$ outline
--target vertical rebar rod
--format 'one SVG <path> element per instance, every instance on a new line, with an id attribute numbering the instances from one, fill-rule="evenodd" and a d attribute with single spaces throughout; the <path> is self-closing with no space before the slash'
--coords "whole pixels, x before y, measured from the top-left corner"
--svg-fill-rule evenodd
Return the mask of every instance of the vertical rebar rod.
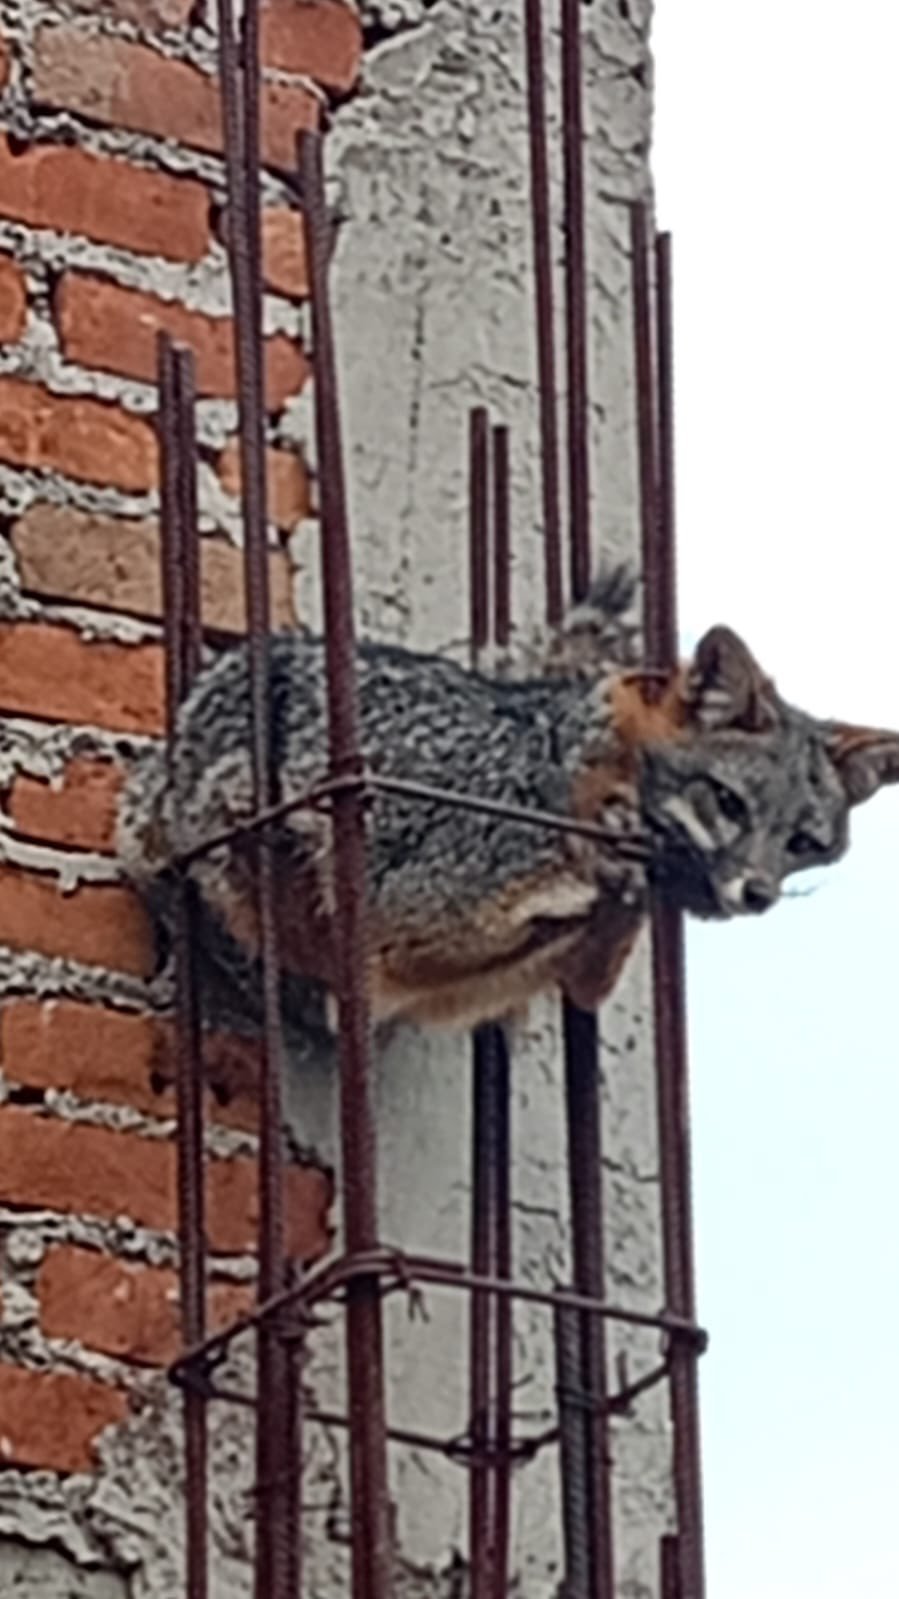
<path id="1" fill-rule="evenodd" d="M 167 741 L 170 755 L 174 744 L 178 708 L 188 692 L 200 662 L 199 559 L 196 512 L 195 379 L 192 353 L 175 347 L 167 334 L 157 340 L 161 461 L 160 550 L 165 644 Z M 176 885 L 174 915 L 175 1017 L 177 1125 L 177 1169 L 181 1337 L 188 1348 L 205 1337 L 206 1250 L 204 1176 L 203 1079 L 198 978 L 194 960 L 195 940 L 194 910 L 189 884 L 183 879 Z M 208 1592 L 208 1456 L 206 1398 L 190 1386 L 184 1391 L 186 1544 L 186 1599 L 206 1599 Z"/>
<path id="2" fill-rule="evenodd" d="M 560 477 L 550 200 L 542 0 L 524 0 L 532 230 L 535 283 L 535 305 L 544 554 L 545 614 L 550 625 L 558 624 L 564 608 L 560 496 Z"/>
<path id="3" fill-rule="evenodd" d="M 510 1469 L 512 1358 L 512 1307 L 509 1298 L 474 1290 L 470 1308 L 470 1389 L 471 1437 L 475 1455 L 470 1471 L 469 1505 L 470 1591 L 472 1599 L 504 1599 L 507 1594 L 511 1488 Z M 510 1148 L 510 1082 L 508 1048 L 502 1028 L 485 1024 L 473 1034 L 473 1096 L 471 1254 L 473 1272 L 509 1279 L 511 1272 Z"/>
<path id="4" fill-rule="evenodd" d="M 635 350 L 637 372 L 644 585 L 644 633 L 648 665 L 669 669 L 676 664 L 677 627 L 674 576 L 675 527 L 670 240 L 656 246 L 656 336 L 659 354 L 654 368 L 652 356 L 652 302 L 649 283 L 648 214 L 643 205 L 631 209 L 631 225 Z M 691 1320 L 695 1319 L 695 1289 L 693 1268 L 689 1096 L 685 998 L 683 918 L 676 909 L 659 904 L 652 915 L 652 955 L 658 1127 L 664 1273 L 666 1310 Z M 704 1599 L 705 1585 L 702 1517 L 697 1352 L 685 1344 L 676 1342 L 671 1353 L 670 1395 L 679 1572 L 679 1599 Z"/>
<path id="5" fill-rule="evenodd" d="M 571 599 L 577 603 L 588 591 L 591 573 L 588 347 L 580 0 L 561 0 L 563 171 L 567 401 L 567 489 L 569 520 L 569 564 Z M 597 1018 L 565 1002 L 563 1006 L 566 1111 L 574 1284 L 581 1291 L 602 1298 L 605 1282 L 598 1031 Z M 611 1499 L 611 1470 L 607 1410 L 607 1339 L 603 1319 L 581 1317 L 581 1387 L 591 1400 L 582 1417 L 588 1486 L 586 1495 L 591 1599 L 612 1599 L 614 1588 L 614 1556 Z"/>
<path id="6" fill-rule="evenodd" d="M 360 773 L 362 765 L 356 685 L 351 549 L 346 506 L 336 366 L 327 284 L 330 232 L 325 203 L 321 142 L 317 134 L 305 133 L 300 140 L 300 169 L 312 309 L 316 441 L 321 501 L 321 526 L 331 774 L 336 778 Z M 375 1247 L 378 1224 L 376 1134 L 370 1068 L 370 1018 L 365 957 L 366 903 L 366 845 L 364 800 L 357 790 L 335 793 L 332 802 L 335 875 L 343 1207 L 346 1247 L 352 1253 Z M 356 1277 L 347 1288 L 346 1317 L 352 1507 L 353 1599 L 388 1599 L 393 1586 L 386 1448 L 382 1310 L 377 1276 Z"/>
<path id="7" fill-rule="evenodd" d="M 471 1599 L 505 1599 L 508 1577 L 511 1482 L 510 1471 L 512 1356 L 512 1308 L 508 1299 L 474 1290 L 470 1307 L 470 1427 L 474 1453 L 469 1481 L 469 1554 Z M 500 1026 L 484 1025 L 472 1034 L 472 1122 L 471 1263 L 474 1272 L 505 1277 L 511 1276 L 511 1232 L 509 1062 L 506 1035 Z M 503 424 L 490 428 L 486 410 L 471 412 L 469 555 L 472 633 L 490 641 L 502 646 L 508 643 L 511 625 L 508 430 Z M 491 614 L 489 584 L 492 567 L 494 606 Z"/>
<path id="8" fill-rule="evenodd" d="M 652 298 L 650 290 L 647 205 L 643 202 L 634 202 L 629 207 L 632 297 L 632 315 L 639 482 L 638 500 L 641 532 L 641 554 L 644 577 L 643 625 L 646 664 L 651 667 L 664 667 L 671 663 L 658 654 L 663 643 L 670 648 L 663 621 L 664 613 L 668 603 L 667 582 L 670 576 L 663 553 L 657 489 L 657 449 L 655 363 L 653 332 Z"/>
<path id="9" fill-rule="evenodd" d="M 502 1295 L 489 1298 L 492 1349 L 490 1402 L 492 1465 L 490 1542 L 491 1546 L 490 1599 L 507 1599 L 511 1517 L 511 1471 L 510 1462 L 513 1355 L 512 1300 Z M 500 1024 L 490 1028 L 488 1115 L 488 1166 L 490 1181 L 490 1269 L 497 1278 L 512 1278 L 510 1061 L 507 1033 Z M 499 423 L 492 428 L 492 515 L 489 531 L 492 544 L 493 596 L 493 643 L 501 648 L 508 646 L 511 632 L 511 543 L 509 473 L 509 427 Z"/>
<path id="10" fill-rule="evenodd" d="M 218 0 L 219 51 L 228 198 L 227 242 L 234 304 L 250 692 L 250 731 L 254 810 L 273 805 L 278 795 L 272 758 L 269 656 L 269 586 L 265 460 L 264 356 L 260 254 L 260 85 L 258 0 L 244 0 L 240 57 L 236 46 L 232 0 Z M 297 1405 L 284 1399 L 298 1384 L 294 1346 L 287 1343 L 278 1318 L 261 1325 L 258 1337 L 258 1403 L 256 1437 L 256 1551 L 255 1590 L 257 1599 L 294 1599 L 298 1587 L 300 1554 L 298 1530 L 299 1450 Z M 288 1274 L 284 1238 L 283 1115 L 282 1106 L 283 1046 L 276 906 L 276 875 L 270 834 L 262 829 L 252 842 L 262 988 L 263 1045 L 260 1081 L 259 1223 L 259 1300 L 264 1300 L 285 1286 Z"/>
<path id="11" fill-rule="evenodd" d="M 680 1561 L 677 1537 L 669 1534 L 663 1536 L 660 1542 L 660 1581 L 659 1585 L 660 1599 L 682 1599 L 680 1584 Z"/>
<path id="12" fill-rule="evenodd" d="M 589 588 L 591 563 L 590 522 L 588 347 L 581 28 L 580 11 L 582 0 L 561 0 L 563 167 L 563 189 L 565 256 L 565 319 L 566 335 L 569 552 L 571 597 L 575 602 L 583 598 Z"/>
<path id="13" fill-rule="evenodd" d="M 581 1010 L 566 1001 L 563 1010 L 566 1110 L 574 1288 L 600 1300 L 605 1295 L 605 1253 L 598 1025 L 596 1015 Z M 607 1393 L 607 1340 L 605 1319 L 584 1313 L 581 1319 L 581 1389 L 588 1398 L 582 1417 L 588 1475 L 588 1522 L 591 1557 L 591 1594 L 594 1599 L 614 1599 L 614 1556 L 611 1493 L 611 1467 Z"/>
<path id="14" fill-rule="evenodd" d="M 469 1599 L 488 1599 L 492 1589 L 493 1478 L 486 1454 L 492 1441 L 491 1410 L 491 1328 L 493 1303 L 486 1292 L 475 1289 L 471 1294 L 469 1339 L 470 1389 L 470 1433 L 474 1456 L 469 1475 Z M 493 1157 L 491 1117 L 493 1092 L 492 1069 L 494 1028 L 488 1025 L 477 1028 L 472 1039 L 472 1178 L 471 1201 L 471 1270 L 481 1276 L 491 1275 L 493 1261 Z"/>
<path id="15" fill-rule="evenodd" d="M 683 915 L 670 907 L 660 906 L 654 914 L 652 929 L 653 969 L 655 998 L 654 1019 L 657 1042 L 658 1102 L 666 1309 L 693 1321 L 695 1315 L 690 1179 L 689 1092 L 684 991 Z M 680 1574 L 682 1599 L 704 1599 L 705 1592 L 697 1352 L 682 1342 L 672 1348 L 670 1386 Z"/>
<path id="16" fill-rule="evenodd" d="M 656 372 L 657 402 L 657 495 L 656 514 L 659 533 L 658 553 L 659 591 L 656 601 L 655 623 L 660 663 L 666 665 L 676 661 L 678 649 L 676 603 L 674 419 L 673 370 L 673 319 L 670 233 L 658 233 L 655 242 Z"/>
<path id="17" fill-rule="evenodd" d="M 556 1306 L 554 1312 L 554 1335 L 563 1529 L 564 1575 L 562 1590 L 566 1599 L 591 1599 L 593 1560 L 590 1535 L 588 1443 L 585 1415 L 582 1364 L 582 1317 L 568 1307 Z"/>
<path id="18" fill-rule="evenodd" d="M 507 1599 L 511 1525 L 511 1482 L 510 1451 L 512 1424 L 513 1347 L 512 1299 L 504 1294 L 495 1301 L 494 1542 L 492 1599 Z M 494 1042 L 494 1088 L 495 1276 L 509 1280 L 512 1276 L 510 1066 L 507 1037 L 503 1028 L 496 1027 Z"/>
<path id="19" fill-rule="evenodd" d="M 511 546 L 509 456 L 509 431 L 506 425 L 499 424 L 492 427 L 492 464 L 493 598 L 493 631 L 495 644 L 504 649 L 509 643 L 511 628 Z"/>
<path id="20" fill-rule="evenodd" d="M 469 618 L 470 643 L 473 662 L 477 662 L 479 652 L 487 645 L 490 631 L 489 578 L 489 418 L 485 406 L 471 408 L 469 416 L 468 454 L 469 490 Z"/>

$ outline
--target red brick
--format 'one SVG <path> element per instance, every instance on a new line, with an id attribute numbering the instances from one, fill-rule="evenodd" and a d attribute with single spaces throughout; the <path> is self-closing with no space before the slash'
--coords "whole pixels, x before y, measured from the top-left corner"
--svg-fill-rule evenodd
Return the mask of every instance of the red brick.
<path id="1" fill-rule="evenodd" d="M 175 1115 L 175 1038 L 170 1020 L 111 1009 L 104 1006 L 65 999 L 43 1001 L 25 998 L 8 1001 L 0 1011 L 0 1061 L 8 1082 L 37 1090 L 68 1089 L 82 1100 L 125 1104 L 151 1115 L 166 1118 Z M 254 1131 L 258 1126 L 259 1048 L 248 1040 L 225 1034 L 206 1035 L 203 1042 L 204 1074 L 210 1086 L 205 1107 L 210 1119 Z"/>
<path id="2" fill-rule="evenodd" d="M 164 724 L 164 674 L 162 647 L 154 643 L 127 645 L 105 640 L 84 640 L 72 629 L 43 622 L 0 622 L 0 712 L 57 721 L 89 724 L 116 731 L 161 734 Z"/>
<path id="3" fill-rule="evenodd" d="M 358 78 L 362 52 L 362 32 L 360 18 L 355 8 L 344 0 L 269 0 L 260 15 L 261 54 L 266 65 L 288 72 L 307 75 L 326 88 L 345 93 L 352 89 Z"/>
<path id="4" fill-rule="evenodd" d="M 28 1109 L 8 1104 L 0 1108 L 0 1202 L 21 1207 L 52 1209 L 112 1220 L 125 1215 L 139 1225 L 172 1232 L 177 1220 L 175 1147 L 171 1141 L 35 1114 Z M 258 1176 L 256 1162 L 247 1156 L 207 1162 L 206 1171 L 207 1234 L 212 1251 L 238 1254 L 254 1248 L 258 1213 Z M 293 1165 L 286 1171 L 285 1222 L 289 1254 L 307 1261 L 323 1254 L 329 1245 L 328 1210 L 333 1192 L 329 1176 L 317 1168 Z"/>
<path id="5" fill-rule="evenodd" d="M 0 257 L 0 343 L 16 343 L 24 333 L 27 317 L 27 300 L 25 279 L 21 268 L 8 257 Z"/>
<path id="6" fill-rule="evenodd" d="M 76 234 L 131 250 L 160 255 L 180 262 L 201 260 L 210 245 L 209 197 L 203 186 L 192 179 L 169 176 L 129 165 L 123 161 L 60 145 L 39 145 L 13 153 L 6 138 L 0 138 L 0 215 L 35 227 Z"/>
<path id="7" fill-rule="evenodd" d="M 146 46 L 91 32 L 77 24 L 43 25 L 35 35 L 34 92 L 37 102 L 68 110 L 93 121 L 173 139 L 190 146 L 219 154 L 222 149 L 220 98 L 214 78 L 187 64 L 167 58 Z M 297 132 L 318 125 L 319 107 L 314 95 L 296 85 L 265 84 L 262 97 L 262 148 L 266 163 L 293 170 Z"/>
<path id="8" fill-rule="evenodd" d="M 163 614 L 157 522 L 126 519 L 42 503 L 34 504 L 13 526 L 11 535 L 24 591 L 45 597 L 157 619 Z M 206 628 L 217 633 L 240 634 L 245 631 L 245 599 L 242 552 L 224 539 L 203 538 L 200 549 L 202 610 Z M 283 550 L 270 552 L 269 571 L 273 626 L 287 627 L 295 620 L 289 566 Z M 274 512 L 287 506 L 287 485 L 279 475 Z"/>
<path id="9" fill-rule="evenodd" d="M 302 299 L 308 296 L 309 286 L 303 226 L 299 214 L 286 207 L 268 207 L 263 210 L 261 223 L 264 279 L 270 288 L 289 298 Z"/>
<path id="10" fill-rule="evenodd" d="M 132 22 L 145 29 L 175 29 L 187 23 L 197 0 L 70 0 L 70 4 L 79 10 L 108 15 L 124 21 Z"/>
<path id="11" fill-rule="evenodd" d="M 259 1081 L 261 1065 L 261 1045 L 240 1036 L 221 1032 L 205 1035 L 202 1046 L 204 1078 L 209 1088 L 204 1097 L 207 1114 L 211 1120 L 236 1128 L 259 1131 Z M 173 1114 L 175 1109 L 176 1045 L 173 1027 L 166 1021 L 157 1023 L 156 1046 L 152 1063 L 152 1080 L 158 1090 L 157 1100 Z"/>
<path id="12" fill-rule="evenodd" d="M 0 377 L 0 460 L 19 467 L 59 471 L 79 481 L 102 484 L 130 492 L 145 492 L 157 484 L 158 454 L 155 430 L 147 423 L 113 404 L 89 398 L 54 395 L 40 386 L 12 377 Z"/>
<path id="13" fill-rule="evenodd" d="M 123 771 L 110 760 L 81 756 L 66 762 L 60 786 L 27 773 L 17 773 L 11 789 L 7 807 L 16 830 L 27 837 L 68 847 L 113 853 L 117 804 L 124 776 Z"/>
<path id="14" fill-rule="evenodd" d="M 233 397 L 236 392 L 233 318 L 213 317 L 94 276 L 70 272 L 64 276 L 56 297 L 55 313 L 63 351 L 68 359 L 153 383 L 157 377 L 157 331 L 164 329 L 193 349 L 196 359 L 197 388 L 200 395 Z M 300 391 L 309 375 L 309 363 L 295 342 L 282 333 L 265 341 L 266 404 L 270 411 L 279 410 L 287 398 Z"/>
<path id="15" fill-rule="evenodd" d="M 90 1378 L 66 1372 L 36 1371 L 2 1363 L 0 1367 L 0 1459 L 5 1465 L 52 1470 L 65 1473 L 89 1471 L 96 1465 L 95 1442 L 105 1428 L 125 1421 L 129 1408 L 126 1396 L 117 1389 Z"/>
<path id="16" fill-rule="evenodd" d="M 63 893 L 55 877 L 0 864 L 0 944 L 19 950 L 32 950 L 50 957 L 63 957 L 144 977 L 151 976 L 154 965 L 153 939 L 146 913 L 136 894 L 116 884 L 84 884 L 71 893 Z"/>
<path id="17" fill-rule="evenodd" d="M 266 452 L 266 467 L 269 517 L 281 529 L 287 531 L 294 527 L 297 521 L 309 515 L 311 508 L 310 484 L 305 464 L 299 454 L 293 451 L 270 448 Z M 219 456 L 218 469 L 222 484 L 228 493 L 239 497 L 241 486 L 240 452 L 237 441 L 232 441 Z"/>
<path id="18" fill-rule="evenodd" d="M 42 1332 L 49 1338 L 75 1339 L 87 1347 L 124 1360 L 141 1364 L 162 1365 L 175 1360 L 181 1349 L 178 1277 L 173 1270 L 127 1264 L 94 1250 L 64 1245 L 50 1248 L 40 1268 L 36 1285 Z M 207 1294 L 207 1317 L 210 1333 L 220 1330 L 252 1307 L 255 1292 L 250 1285 L 231 1283 L 211 1284 Z"/>

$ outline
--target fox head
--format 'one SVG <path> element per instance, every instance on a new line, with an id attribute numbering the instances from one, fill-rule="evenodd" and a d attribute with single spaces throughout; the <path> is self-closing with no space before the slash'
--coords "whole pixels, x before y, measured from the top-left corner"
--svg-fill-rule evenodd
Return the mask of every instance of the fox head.
<path id="1" fill-rule="evenodd" d="M 652 847 L 651 879 L 658 894 L 703 918 L 763 912 L 775 902 L 788 875 L 837 860 L 847 848 L 849 811 L 885 784 L 899 781 L 899 734 L 813 718 L 783 701 L 742 640 L 726 627 L 714 627 L 700 642 L 691 663 L 677 680 L 676 737 L 645 741 L 640 752 L 641 809 Z"/>

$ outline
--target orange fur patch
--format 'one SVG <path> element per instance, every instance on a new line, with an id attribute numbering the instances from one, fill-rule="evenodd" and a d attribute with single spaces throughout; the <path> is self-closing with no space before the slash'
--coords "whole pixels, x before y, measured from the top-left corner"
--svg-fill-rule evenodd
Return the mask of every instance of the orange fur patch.
<path id="1" fill-rule="evenodd" d="M 685 668 L 679 668 L 665 685 L 636 673 L 624 674 L 613 683 L 610 697 L 614 730 L 626 749 L 634 752 L 648 744 L 673 741 L 682 737 L 689 721 L 685 693 Z M 655 687 L 655 695 L 649 691 Z"/>
<path id="2" fill-rule="evenodd" d="M 600 821 L 605 805 L 617 799 L 633 802 L 635 798 L 636 767 L 632 750 L 623 748 L 610 757 L 581 769 L 572 780 L 570 793 L 571 813 L 576 820 Z"/>

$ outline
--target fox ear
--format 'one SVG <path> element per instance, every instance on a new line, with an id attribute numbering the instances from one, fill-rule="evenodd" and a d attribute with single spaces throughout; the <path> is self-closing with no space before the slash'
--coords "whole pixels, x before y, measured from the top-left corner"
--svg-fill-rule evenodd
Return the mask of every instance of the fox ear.
<path id="1" fill-rule="evenodd" d="M 752 732 L 771 731 L 778 719 L 778 703 L 773 684 L 765 677 L 748 648 L 734 632 L 725 626 L 716 626 L 709 630 L 699 642 L 688 672 L 686 698 L 689 713 L 705 730 L 712 731 L 732 728 Z"/>
<path id="2" fill-rule="evenodd" d="M 842 723 L 828 723 L 827 727 L 828 739 L 828 752 L 843 782 L 849 803 L 856 804 L 866 801 L 882 786 L 899 781 L 899 734 Z"/>

